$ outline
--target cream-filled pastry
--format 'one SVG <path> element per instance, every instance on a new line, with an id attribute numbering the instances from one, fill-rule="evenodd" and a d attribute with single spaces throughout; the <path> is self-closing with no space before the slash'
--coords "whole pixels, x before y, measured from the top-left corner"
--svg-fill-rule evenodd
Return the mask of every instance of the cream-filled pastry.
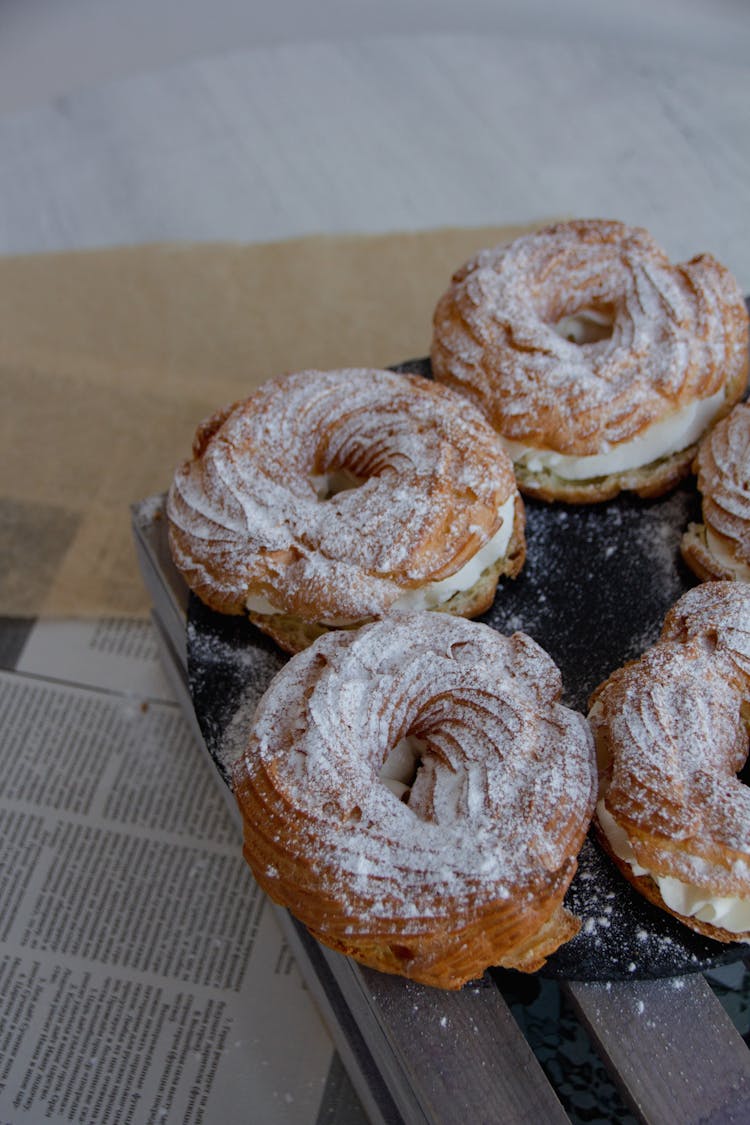
<path id="1" fill-rule="evenodd" d="M 601 787 L 595 822 L 599 838 L 623 874 L 646 897 L 699 932 L 720 941 L 750 940 L 750 789 L 736 777 L 748 757 L 748 704 L 750 700 L 750 587 L 735 583 L 705 583 L 683 596 L 667 614 L 659 642 L 634 661 L 617 670 L 593 695 L 589 719 L 596 739 Z"/>
<path id="2" fill-rule="evenodd" d="M 597 783 L 592 734 L 584 716 L 562 705 L 560 673 L 550 657 L 524 633 L 505 637 L 488 626 L 439 613 L 395 613 L 355 631 L 329 632 L 293 658 L 277 673 L 248 726 L 245 749 L 233 765 L 233 786 L 244 821 L 244 854 L 263 890 L 298 917 L 321 942 L 374 968 L 442 988 L 458 988 L 494 964 L 531 972 L 581 927 L 563 904 L 594 807 Z"/>
<path id="3" fill-rule="evenodd" d="M 454 392 L 421 377 L 371 369 L 301 372 L 272 379 L 247 399 L 215 415 L 198 429 L 191 458 L 177 470 L 168 497 L 169 536 L 173 559 L 192 590 L 211 607 L 223 613 L 245 614 L 290 653 L 301 649 L 327 628 L 351 627 L 386 613 L 425 608 L 472 617 L 486 610 L 492 602 L 500 575 L 515 576 L 525 560 L 524 511 L 510 461 L 481 413 Z"/>
<path id="4" fill-rule="evenodd" d="M 702 522 L 690 524 L 682 540 L 681 547 L 685 560 L 698 577 L 704 580 L 720 579 L 750 581 L 750 404 L 740 403 L 716 425 L 700 444 L 694 465 L 702 501 Z"/>
<path id="5" fill-rule="evenodd" d="M 699 439 L 743 394 L 748 372 L 748 318 L 742 294 L 731 273 L 708 254 L 674 266 L 645 230 L 606 220 L 576 220 L 547 227 L 504 246 L 483 250 L 457 272 L 435 310 L 431 363 L 435 378 L 462 391 L 485 411 L 511 456 L 521 490 L 536 497 L 581 503 L 608 499 L 623 489 L 652 497 L 664 492 L 688 472 Z"/>

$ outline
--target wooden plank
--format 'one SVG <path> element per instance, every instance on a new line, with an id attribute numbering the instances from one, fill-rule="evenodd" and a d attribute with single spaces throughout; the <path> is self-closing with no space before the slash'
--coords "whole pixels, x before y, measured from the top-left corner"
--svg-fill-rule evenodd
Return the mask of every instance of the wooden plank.
<path id="1" fill-rule="evenodd" d="M 570 982 L 565 987 L 629 1104 L 647 1125 L 701 1125 L 750 1122 L 750 1051 L 702 976 L 697 975 L 673 980 L 599 983 Z"/>
<path id="2" fill-rule="evenodd" d="M 504 1125 L 526 1125 L 530 1122 L 567 1123 L 568 1118 L 502 996 L 488 977 L 457 992 L 447 992 L 376 972 L 332 954 L 338 963 L 335 969 L 338 982 L 394 1098 L 408 1122 L 426 1121 L 434 1125 L 459 1125 L 500 1122 Z M 420 1106 L 421 1116 L 407 1110 L 409 1101 Z"/>
<path id="3" fill-rule="evenodd" d="M 281 929 L 305 979 L 306 983 L 333 1040 L 342 1062 L 371 1125 L 402 1125 L 420 1122 L 422 1118 L 417 1103 L 411 1098 L 406 1113 L 396 1102 L 374 1055 L 357 1024 L 330 964 L 331 956 L 287 910 L 274 905 L 274 910 Z"/>
<path id="4" fill-rule="evenodd" d="M 165 508 L 166 495 L 158 495 L 131 505 L 131 524 L 138 563 L 145 586 L 157 608 L 161 626 L 165 627 L 182 665 L 186 665 L 187 656 L 186 639 L 186 620 L 188 600 L 188 588 L 173 564 L 168 544 L 167 523 Z"/>

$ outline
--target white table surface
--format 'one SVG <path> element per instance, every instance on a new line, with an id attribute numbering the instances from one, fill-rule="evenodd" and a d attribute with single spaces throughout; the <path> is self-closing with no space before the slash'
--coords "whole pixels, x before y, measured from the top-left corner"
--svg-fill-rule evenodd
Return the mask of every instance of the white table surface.
<path id="1" fill-rule="evenodd" d="M 398 35 L 327 43 L 289 43 L 201 58 L 58 97 L 41 108 L 0 115 L 0 252 L 27 252 L 171 239 L 269 240 L 311 232 L 376 231 L 509 222 L 565 215 L 616 217 L 647 226 L 676 260 L 710 250 L 750 289 L 750 68 L 728 53 L 678 41 L 650 47 L 638 40 L 580 43 L 545 30 L 540 35 Z"/>
<path id="2" fill-rule="evenodd" d="M 750 7 L 745 0 L 584 0 L 446 0 L 297 0 L 275 0 L 272 5 L 246 0 L 121 0 L 0 0 L 0 111 L 30 107 L 63 93 L 192 58 L 234 50 L 283 43 L 336 42 L 376 35 L 414 35 L 433 32 L 545 36 L 575 44 L 584 53 L 589 43 L 617 43 L 628 49 L 641 46 L 693 48 L 707 57 L 745 62 L 750 51 Z"/>

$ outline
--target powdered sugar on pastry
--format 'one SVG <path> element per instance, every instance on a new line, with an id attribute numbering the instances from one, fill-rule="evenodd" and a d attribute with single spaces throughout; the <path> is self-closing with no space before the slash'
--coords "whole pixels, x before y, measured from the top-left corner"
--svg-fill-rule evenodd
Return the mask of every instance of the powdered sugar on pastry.
<path id="1" fill-rule="evenodd" d="M 706 881 L 702 886 L 653 871 L 641 866 L 627 833 L 607 811 L 605 803 L 602 799 L 597 805 L 597 820 L 615 854 L 629 865 L 635 877 L 647 876 L 655 883 L 665 904 L 671 911 L 709 924 L 716 925 L 734 934 L 750 933 L 750 896 L 717 894 L 706 886 L 713 882 L 714 872 L 709 864 L 702 862 L 696 857 L 692 857 L 693 868 L 701 870 Z"/>
<path id="2" fill-rule="evenodd" d="M 516 497 L 512 496 L 500 507 L 500 527 L 496 533 L 457 571 L 446 578 L 410 589 L 400 595 L 389 608 L 393 611 L 432 609 L 448 602 L 455 594 L 469 591 L 477 582 L 483 573 L 506 554 L 514 530 Z M 266 598 L 248 597 L 246 604 L 249 610 L 271 616 L 279 612 Z M 339 622 L 346 625 L 352 622 Z"/>
<path id="3" fill-rule="evenodd" d="M 369 370 L 298 373 L 271 381 L 249 398 L 206 422 L 197 435 L 193 459 L 178 469 L 167 501 L 174 559 L 193 589 L 212 606 L 224 612 L 241 613 L 248 598 L 260 598 L 276 610 L 308 620 L 358 620 L 387 610 L 404 592 L 454 575 L 496 534 L 507 517 L 506 503 L 517 495 L 512 467 L 483 418 L 454 394 L 419 377 Z M 341 484 L 342 474 L 349 478 L 327 498 L 321 498 L 321 480 Z"/>
<path id="4" fill-rule="evenodd" d="M 498 248 L 483 250 L 457 272 L 435 311 L 432 362 L 436 378 L 459 388 L 484 409 L 498 432 L 528 459 L 550 452 L 558 456 L 551 470 L 561 478 L 579 479 L 589 457 L 592 477 L 623 472 L 618 448 L 639 439 L 635 448 L 646 460 L 624 466 L 626 472 L 672 453 L 672 435 L 684 427 L 684 448 L 697 439 L 689 423 L 683 426 L 685 408 L 698 401 L 712 405 L 701 421 L 705 427 L 741 396 L 747 376 L 747 314 L 739 287 L 727 270 L 708 254 L 674 267 L 646 230 L 604 220 L 580 220 L 554 225 Z M 644 440 L 654 426 L 668 424 L 667 443 Z"/>
<path id="5" fill-rule="evenodd" d="M 733 665 L 732 679 L 739 677 L 750 682 L 750 588 L 724 581 L 717 581 L 695 587 L 683 595 L 669 611 L 665 617 L 661 633 L 661 640 L 687 642 L 703 638 L 708 647 Z"/>
<path id="6" fill-rule="evenodd" d="M 720 421 L 701 443 L 695 462 L 699 490 L 702 495 L 703 524 L 692 524 L 683 539 L 682 548 L 684 558 L 701 579 L 720 578 L 750 581 L 750 405 L 742 403 L 735 406 L 729 415 Z"/>
<path id="7" fill-rule="evenodd" d="M 245 854 L 264 888 L 301 918 L 322 941 L 380 967 L 453 988 L 481 972 L 487 964 L 537 965 L 562 940 L 558 908 L 572 876 L 593 806 L 595 785 L 592 737 L 583 716 L 560 705 L 560 675 L 550 658 L 526 635 L 502 636 L 487 627 L 439 614 L 407 613 L 363 627 L 356 633 L 330 633 L 286 664 L 259 705 L 245 751 L 233 769 L 235 788 L 245 822 Z M 577 929 L 568 917 L 563 927 L 568 937 Z"/>
<path id="8" fill-rule="evenodd" d="M 618 670 L 596 691 L 589 718 L 596 736 L 601 772 L 601 798 L 597 819 L 599 829 L 624 871 L 644 893 L 704 933 L 726 941 L 738 934 L 750 938 L 750 791 L 736 776 L 748 756 L 748 737 L 745 718 L 750 689 L 750 588 L 743 584 L 708 583 L 685 594 L 666 617 L 660 641 L 636 661 Z"/>

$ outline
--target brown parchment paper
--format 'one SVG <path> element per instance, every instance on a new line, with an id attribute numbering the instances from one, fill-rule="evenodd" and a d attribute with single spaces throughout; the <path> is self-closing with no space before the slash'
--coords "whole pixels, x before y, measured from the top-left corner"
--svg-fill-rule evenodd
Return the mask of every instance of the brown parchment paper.
<path id="1" fill-rule="evenodd" d="M 148 608 L 130 537 L 130 503 L 167 489 L 175 466 L 188 456 L 197 422 L 225 403 L 241 398 L 270 375 L 306 367 L 384 366 L 429 353 L 432 310 L 455 268 L 477 249 L 514 237 L 530 227 L 494 227 L 373 236 L 313 237 L 261 245 L 207 244 L 155 245 L 0 259 L 0 614 L 7 616 L 146 615 Z"/>

